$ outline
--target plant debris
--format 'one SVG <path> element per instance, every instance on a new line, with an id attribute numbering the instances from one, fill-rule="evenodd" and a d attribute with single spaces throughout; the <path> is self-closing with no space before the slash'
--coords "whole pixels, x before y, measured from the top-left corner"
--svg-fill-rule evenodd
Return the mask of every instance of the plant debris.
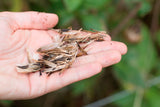
<path id="1" fill-rule="evenodd" d="M 62 73 L 65 69 L 69 68 L 78 56 L 87 55 L 87 52 L 83 50 L 87 47 L 87 46 L 95 41 L 104 41 L 104 37 L 107 35 L 106 32 L 102 31 L 96 31 L 96 32 L 80 30 L 64 29 L 56 29 L 55 31 L 60 34 L 60 36 L 58 42 L 47 45 L 39 48 L 37 51 L 40 55 L 42 57 L 37 60 L 29 60 L 29 64 L 20 66 L 17 66 L 17 71 L 23 73 L 35 72 L 39 71 L 41 76 L 43 74 L 41 73 L 46 73 L 49 75 L 53 73 L 54 72 L 59 71 L 59 73 Z M 30 59 L 30 57 L 28 56 L 29 58 L 27 59 Z M 84 44 L 82 45 L 79 44 Z"/>

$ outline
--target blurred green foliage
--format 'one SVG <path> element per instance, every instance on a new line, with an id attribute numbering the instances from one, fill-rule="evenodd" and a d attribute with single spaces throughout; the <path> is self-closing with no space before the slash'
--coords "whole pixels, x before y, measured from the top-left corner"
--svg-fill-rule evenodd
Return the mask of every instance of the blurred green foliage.
<path id="1" fill-rule="evenodd" d="M 121 63 L 115 65 L 114 67 L 116 72 L 115 73 L 117 74 L 118 78 L 123 81 L 123 84 L 128 83 L 134 84 L 135 86 L 144 87 L 145 85 L 145 79 L 147 79 L 147 77 L 148 73 L 152 70 L 155 64 L 156 60 L 156 52 L 155 47 L 154 47 L 150 37 L 149 29 L 147 28 L 143 25 L 141 29 L 141 31 L 142 39 L 140 43 L 136 44 L 130 44 L 126 45 L 130 48 L 128 48 L 128 52 L 122 59 Z"/>
<path id="2" fill-rule="evenodd" d="M 128 53 L 122 57 L 121 62 L 109 68 L 103 70 L 103 72 L 89 79 L 84 80 L 73 84 L 66 88 L 69 89 L 68 93 L 73 96 L 69 101 L 59 98 L 60 102 L 66 104 L 69 102 L 73 103 L 73 98 L 77 98 L 79 100 L 74 100 L 75 104 L 81 104 L 77 106 L 80 106 L 99 100 L 104 97 L 106 97 L 122 90 L 128 91 L 132 93 L 128 96 L 119 100 L 113 100 L 111 106 L 118 107 L 159 107 L 160 105 L 159 98 L 160 100 L 160 92 L 159 81 L 157 80 L 149 84 L 155 84 L 152 86 L 148 87 L 148 81 L 157 77 L 160 75 L 160 32 L 159 27 L 160 23 L 159 10 L 157 13 L 156 6 L 158 0 L 25 0 L 11 0 L 13 1 L 5 0 L 1 0 L 0 11 L 40 11 L 45 12 L 56 13 L 59 17 L 59 22 L 56 28 L 65 28 L 71 26 L 75 29 L 84 28 L 82 29 L 106 30 L 111 36 L 115 40 L 121 41 L 127 44 L 128 48 Z M 0 103 L 4 106 L 12 106 L 14 102 L 8 101 L 3 101 Z M 140 27 L 133 28 L 130 26 L 135 26 L 139 24 L 140 21 Z M 129 29 L 132 30 L 125 35 L 124 32 Z M 136 32 L 130 37 L 131 31 Z M 158 20 L 152 20 L 156 15 Z M 138 8 L 137 4 L 141 4 L 140 8 Z M 158 26 L 154 25 L 154 23 L 158 23 Z M 68 98 L 68 94 L 64 97 Z M 137 11 L 132 11 L 137 8 Z M 133 39 L 135 38 L 141 38 L 139 39 Z M 105 99 L 103 103 L 105 104 Z M 71 104 L 69 105 L 76 106 Z M 132 12 L 134 12 L 134 16 Z M 56 103 L 52 103 L 53 105 Z M 160 5 L 157 6 L 160 7 Z M 58 97 L 55 98 L 58 99 Z"/>

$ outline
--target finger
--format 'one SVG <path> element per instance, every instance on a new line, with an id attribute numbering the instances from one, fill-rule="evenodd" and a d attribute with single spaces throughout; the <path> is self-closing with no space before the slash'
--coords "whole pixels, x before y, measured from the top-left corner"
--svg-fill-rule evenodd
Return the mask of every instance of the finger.
<path id="1" fill-rule="evenodd" d="M 102 66 L 98 63 L 93 62 L 84 65 L 72 68 L 67 69 L 59 75 L 59 72 L 54 72 L 52 75 L 48 76 L 44 73 L 39 77 L 37 77 L 39 73 L 40 72 L 38 72 L 31 74 L 30 75 L 30 87 L 32 87 L 29 93 L 29 98 L 34 98 L 36 97 L 47 93 L 58 89 L 63 87 L 72 83 L 83 79 L 88 78 L 100 72 L 102 68 Z M 40 89 L 38 88 L 41 87 Z"/>
<path id="2" fill-rule="evenodd" d="M 54 27 L 57 24 L 58 20 L 58 16 L 56 14 L 52 14 L 39 12 L 7 12 L 6 14 L 11 17 L 12 20 L 13 18 L 14 23 L 15 21 L 16 27 L 14 24 L 12 28 L 15 29 L 46 29 Z"/>
<path id="3" fill-rule="evenodd" d="M 76 58 L 75 62 L 73 63 L 71 67 L 75 67 L 89 63 L 96 62 L 100 63 L 102 66 L 102 67 L 106 67 L 117 63 L 121 60 L 121 53 L 119 51 L 113 50 L 109 50 L 111 51 L 105 51 L 98 53 L 88 55 L 84 56 L 83 56 Z"/>
<path id="4" fill-rule="evenodd" d="M 104 38 L 104 40 L 109 41 L 111 41 L 111 36 L 107 34 L 106 35 Z"/>
<path id="5" fill-rule="evenodd" d="M 112 49 L 119 51 L 122 55 L 126 53 L 127 51 L 127 47 L 124 43 L 120 42 L 112 41 L 105 41 L 101 42 L 95 42 L 86 47 L 85 50 L 88 54 L 91 54 L 103 51 L 110 50 L 114 50 Z"/>
<path id="6" fill-rule="evenodd" d="M 58 72 L 53 75 L 52 75 L 48 78 L 47 85 L 48 92 L 55 90 L 56 90 L 72 83 L 80 80 L 88 78 L 100 72 L 102 68 L 100 64 L 99 63 L 95 63 L 94 62 L 90 63 L 80 66 L 73 68 L 71 68 L 65 71 L 64 71 L 60 76 Z"/>

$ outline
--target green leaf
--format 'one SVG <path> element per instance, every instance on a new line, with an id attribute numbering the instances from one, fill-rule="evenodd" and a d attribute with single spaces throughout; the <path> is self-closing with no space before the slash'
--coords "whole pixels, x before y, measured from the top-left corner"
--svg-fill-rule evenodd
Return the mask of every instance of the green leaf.
<path id="1" fill-rule="evenodd" d="M 72 87 L 72 94 L 75 96 L 77 96 L 85 92 L 87 94 L 91 94 L 89 93 L 93 91 L 91 91 L 93 86 L 94 86 L 96 81 L 97 81 L 98 77 L 98 75 L 96 75 L 92 77 L 91 78 L 80 81 L 71 85 Z"/>
<path id="2" fill-rule="evenodd" d="M 12 0 L 12 1 L 11 5 L 12 3 L 11 11 L 16 12 L 22 11 L 22 8 L 23 4 L 22 0 Z"/>
<path id="3" fill-rule="evenodd" d="M 160 93 L 159 89 L 158 89 L 154 87 L 150 88 L 152 89 L 147 90 L 144 97 L 146 97 L 144 99 L 145 103 L 144 101 L 145 105 L 145 106 L 142 107 L 159 107 L 160 105 L 160 100 L 159 102 L 160 97 Z M 149 106 L 146 106 L 147 105 Z"/>
<path id="4" fill-rule="evenodd" d="M 120 79 L 123 84 L 124 85 L 125 85 L 127 89 L 130 89 L 130 84 L 133 84 L 137 86 L 144 87 L 144 80 L 141 74 L 138 70 L 138 69 L 132 66 L 133 65 L 128 65 L 126 59 L 123 58 L 128 57 L 131 55 L 127 56 L 126 54 L 126 56 L 122 58 L 125 60 L 120 61 L 122 62 L 114 66 L 114 70 L 116 71 L 115 73 L 118 78 Z"/>
<path id="5" fill-rule="evenodd" d="M 155 34 L 156 38 L 156 41 L 160 48 L 160 29 L 157 33 L 156 31 L 156 36 Z"/>
<path id="6" fill-rule="evenodd" d="M 82 21 L 82 25 L 84 29 L 88 29 L 88 30 L 92 29 L 97 30 L 105 30 L 106 28 L 106 26 L 104 20 L 100 20 L 102 19 L 95 15 L 85 15 L 85 17 L 83 16 L 81 17 Z"/>
<path id="7" fill-rule="evenodd" d="M 66 27 L 70 26 L 71 21 L 74 19 L 74 15 L 67 12 L 68 11 L 63 10 L 59 10 L 57 14 L 58 14 L 59 18 L 60 22 L 59 20 L 58 26 L 59 26 L 63 27 L 61 26 Z"/>
<path id="8" fill-rule="evenodd" d="M 147 0 L 125 0 L 126 6 L 131 9 L 135 8 L 135 5 L 138 3 L 142 4 L 141 5 L 141 7 L 138 12 L 138 16 L 142 17 L 149 13 L 150 12 L 152 8 L 152 4 L 151 1 Z"/>
<path id="9" fill-rule="evenodd" d="M 106 5 L 112 1 L 113 0 L 85 0 L 83 4 L 84 8 L 91 9 L 99 9 L 105 7 L 105 5 Z"/>
<path id="10" fill-rule="evenodd" d="M 50 10 L 50 12 L 52 12 L 58 15 L 59 18 L 58 27 L 63 28 L 70 26 L 71 21 L 74 19 L 74 15 L 66 10 L 65 6 L 63 5 L 62 1 L 58 0 L 50 0 L 52 7 Z"/>
<path id="11" fill-rule="evenodd" d="M 155 71 L 156 71 L 153 75 L 157 76 L 158 75 L 159 77 L 160 73 L 160 58 L 159 56 L 155 65 Z"/>
<path id="12" fill-rule="evenodd" d="M 145 86 L 144 82 L 146 75 L 150 72 L 154 65 L 156 61 L 156 51 L 154 46 L 152 42 L 150 37 L 150 33 L 147 27 L 143 26 L 141 32 L 142 40 L 139 44 L 135 45 L 132 44 L 128 44 L 128 53 L 123 57 L 121 62 L 118 64 L 114 66 L 115 71 L 116 71 L 115 73 L 120 80 L 125 84 L 128 83 L 135 84 L 133 85 L 143 87 Z"/>
<path id="13" fill-rule="evenodd" d="M 64 0 L 65 5 L 68 11 L 71 12 L 75 11 L 78 7 L 82 4 L 83 0 Z"/>
<path id="14" fill-rule="evenodd" d="M 142 36 L 142 42 L 138 45 L 136 49 L 139 54 L 137 58 L 138 58 L 137 62 L 138 60 L 137 66 L 139 66 L 140 73 L 141 72 L 150 72 L 154 65 L 156 61 L 157 55 L 157 53 L 154 45 L 153 44 L 152 39 L 150 37 L 151 35 L 148 28 L 144 26 L 143 25 L 141 34 Z"/>
<path id="15" fill-rule="evenodd" d="M 134 101 L 135 95 L 135 93 L 133 93 L 129 95 L 128 96 L 123 98 L 119 100 L 114 102 L 114 103 L 112 104 L 117 105 L 117 107 L 132 107 Z"/>
<path id="16" fill-rule="evenodd" d="M 137 3 L 140 3 L 144 0 L 124 0 L 124 1 L 126 5 L 129 9 L 133 9 Z"/>
<path id="17" fill-rule="evenodd" d="M 144 1 L 141 3 L 142 5 L 139 11 L 138 10 L 138 15 L 142 17 L 144 16 L 151 11 L 152 7 L 150 2 L 146 1 Z"/>
<path id="18" fill-rule="evenodd" d="M 54 13 L 58 13 L 58 11 L 66 11 L 64 6 L 61 0 L 49 0 L 51 4 L 52 9 Z"/>

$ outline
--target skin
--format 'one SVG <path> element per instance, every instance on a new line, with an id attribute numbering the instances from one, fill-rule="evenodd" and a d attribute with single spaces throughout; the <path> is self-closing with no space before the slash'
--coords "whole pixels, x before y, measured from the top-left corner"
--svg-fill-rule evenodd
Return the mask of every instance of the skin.
<path id="1" fill-rule="evenodd" d="M 57 35 L 55 31 L 50 28 L 54 27 L 58 23 L 58 19 L 57 15 L 53 14 L 42 13 L 34 12 L 22 12 L 18 13 L 14 12 L 0 12 L 0 30 L 1 28 L 0 37 L 0 100 L 11 100 L 26 99 L 30 99 L 38 97 L 45 94 L 59 89 L 74 82 L 82 80 L 90 77 L 100 72 L 101 72 L 102 68 L 118 63 L 121 59 L 121 56 L 127 52 L 127 48 L 126 45 L 120 42 L 112 41 L 111 40 L 110 36 L 107 36 L 105 41 L 101 42 L 96 42 L 89 45 L 85 50 L 87 51 L 88 55 L 84 56 L 78 57 L 71 67 L 63 72 L 60 76 L 58 72 L 54 73 L 48 77 L 46 74 L 39 76 L 39 72 L 26 74 L 17 72 L 16 67 L 17 64 L 27 64 L 27 55 L 26 48 L 35 51 L 40 47 L 53 42 L 52 39 Z"/>

